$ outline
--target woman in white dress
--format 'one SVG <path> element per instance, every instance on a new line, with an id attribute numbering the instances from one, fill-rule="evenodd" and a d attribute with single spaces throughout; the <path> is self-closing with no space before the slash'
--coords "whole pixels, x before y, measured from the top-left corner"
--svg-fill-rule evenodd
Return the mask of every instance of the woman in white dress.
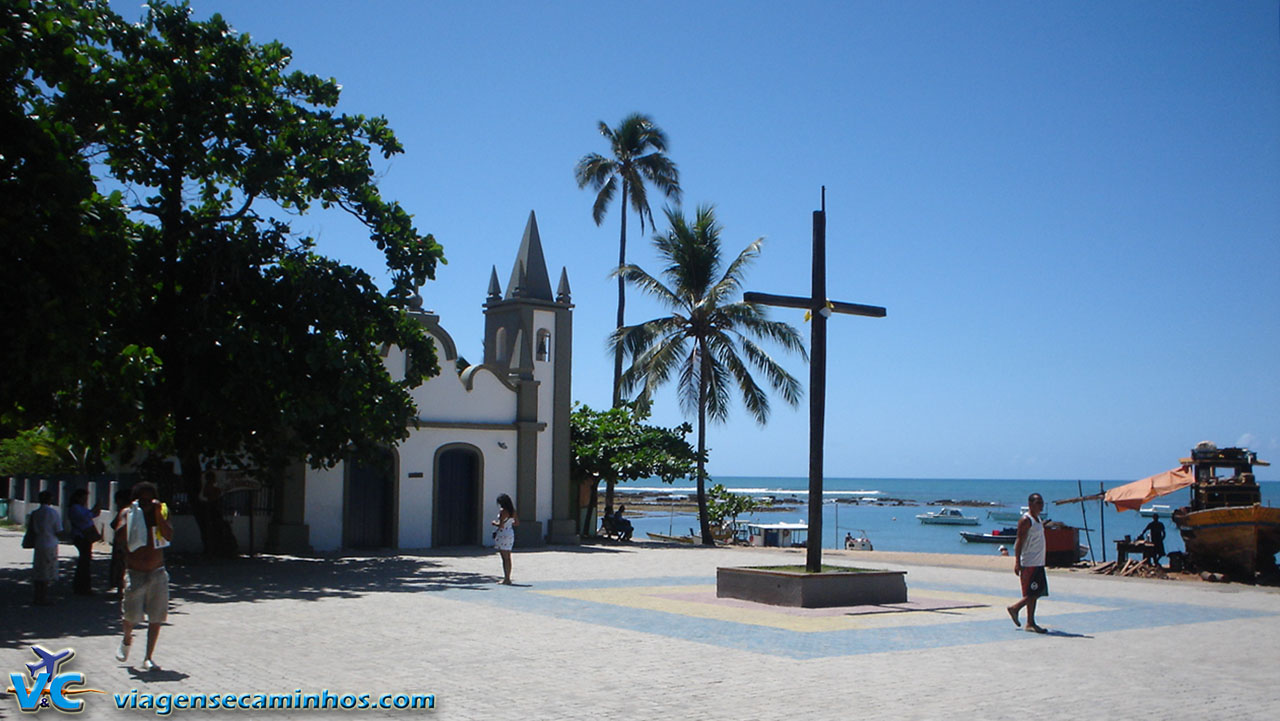
<path id="1" fill-rule="evenodd" d="M 497 528 L 493 535 L 496 547 L 502 559 L 504 575 L 503 584 L 511 585 L 511 571 L 512 565 L 511 554 L 514 543 L 514 528 L 519 523 L 513 503 L 509 495 L 502 494 L 496 497 L 500 510 L 497 518 L 490 523 Z"/>

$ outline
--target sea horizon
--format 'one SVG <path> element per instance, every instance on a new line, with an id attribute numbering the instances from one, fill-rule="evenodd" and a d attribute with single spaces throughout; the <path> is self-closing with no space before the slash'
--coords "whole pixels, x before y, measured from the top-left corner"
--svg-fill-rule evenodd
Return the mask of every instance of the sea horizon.
<path id="1" fill-rule="evenodd" d="M 1114 558 L 1114 539 L 1139 535 L 1151 520 L 1135 512 L 1119 511 L 1098 501 L 1054 503 L 1094 495 L 1132 480 L 1084 480 L 935 478 L 832 478 L 825 479 L 823 493 L 823 548 L 841 548 L 845 532 L 864 532 L 878 550 L 912 551 L 987 555 L 997 552 L 997 546 L 965 542 L 958 530 L 990 532 L 1010 525 L 990 518 L 987 511 L 1020 509 L 1030 493 L 1039 493 L 1046 499 L 1046 516 L 1080 529 L 1080 544 L 1092 547 L 1094 559 Z M 648 532 L 681 535 L 696 531 L 697 515 L 675 511 L 680 501 L 688 502 L 696 493 L 696 484 L 688 478 L 669 484 L 655 478 L 615 484 L 616 503 L 626 504 L 628 496 L 670 497 L 670 510 L 665 512 L 650 506 L 627 513 L 634 521 L 637 539 L 644 540 Z M 720 476 L 709 479 L 708 487 L 718 483 L 735 492 L 773 500 L 774 509 L 740 516 L 738 520 L 808 522 L 808 478 L 791 476 Z M 961 528 L 922 524 L 914 517 L 950 502 L 964 502 L 963 513 L 979 519 L 979 524 Z M 1264 506 L 1280 503 L 1280 481 L 1259 481 Z M 1181 537 L 1168 516 L 1164 517 L 1167 551 L 1184 551 Z M 1184 489 L 1149 502 L 1174 508 L 1187 504 L 1190 492 Z"/>

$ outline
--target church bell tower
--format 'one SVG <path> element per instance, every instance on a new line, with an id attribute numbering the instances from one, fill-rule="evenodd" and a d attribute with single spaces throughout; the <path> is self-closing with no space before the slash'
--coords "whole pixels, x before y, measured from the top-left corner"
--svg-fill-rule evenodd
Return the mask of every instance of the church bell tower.
<path id="1" fill-rule="evenodd" d="M 517 510 L 521 524 L 516 528 L 518 545 L 526 546 L 553 543 L 577 543 L 570 503 L 570 438 L 572 334 L 572 306 L 567 272 L 563 268 L 554 294 L 546 265 L 535 214 L 531 211 L 505 291 L 499 284 L 496 266 L 491 273 L 485 306 L 484 364 L 506 373 L 518 389 L 517 412 Z M 536 518 L 551 518 L 545 530 Z"/>

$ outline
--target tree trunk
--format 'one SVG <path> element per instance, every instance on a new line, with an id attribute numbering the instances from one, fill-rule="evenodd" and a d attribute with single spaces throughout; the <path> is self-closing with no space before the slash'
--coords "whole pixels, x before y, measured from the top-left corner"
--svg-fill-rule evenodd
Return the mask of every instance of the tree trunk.
<path id="1" fill-rule="evenodd" d="M 605 505 L 605 514 L 611 514 L 614 509 L 614 498 L 615 480 L 609 478 L 606 482 Z"/>
<path id="2" fill-rule="evenodd" d="M 622 268 L 626 263 L 626 231 L 627 200 L 628 188 L 625 178 L 622 182 L 621 203 L 621 224 L 619 262 L 617 267 Z M 613 390 L 612 407 L 616 408 L 620 406 L 622 402 L 621 380 L 623 361 L 623 348 L 619 346 L 615 348 L 614 361 Z M 618 299 L 616 328 L 622 328 L 625 324 L 625 282 L 620 273 L 617 280 L 618 284 Z M 613 481 L 608 482 L 607 499 L 612 499 Z"/>
<path id="3" fill-rule="evenodd" d="M 698 430 L 697 497 L 699 512 L 699 522 L 703 545 L 714 546 L 716 541 L 711 533 L 705 483 L 706 419 L 706 402 L 707 388 L 705 358 L 705 352 L 702 356 L 699 369 Z"/>

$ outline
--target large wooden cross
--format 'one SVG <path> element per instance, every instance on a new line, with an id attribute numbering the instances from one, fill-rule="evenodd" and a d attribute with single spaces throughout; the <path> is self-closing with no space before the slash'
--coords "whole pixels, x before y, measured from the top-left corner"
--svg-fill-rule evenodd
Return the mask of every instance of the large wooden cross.
<path id="1" fill-rule="evenodd" d="M 886 308 L 828 300 L 826 295 L 825 243 L 825 185 L 822 190 L 822 209 L 813 212 L 812 291 L 809 297 L 785 296 L 754 292 L 743 293 L 745 302 L 781 307 L 802 308 L 810 311 L 812 325 L 810 357 L 810 438 L 808 535 L 807 570 L 815 573 L 821 570 L 824 436 L 826 368 L 826 320 L 833 313 L 838 313 L 870 317 L 886 317 Z"/>

